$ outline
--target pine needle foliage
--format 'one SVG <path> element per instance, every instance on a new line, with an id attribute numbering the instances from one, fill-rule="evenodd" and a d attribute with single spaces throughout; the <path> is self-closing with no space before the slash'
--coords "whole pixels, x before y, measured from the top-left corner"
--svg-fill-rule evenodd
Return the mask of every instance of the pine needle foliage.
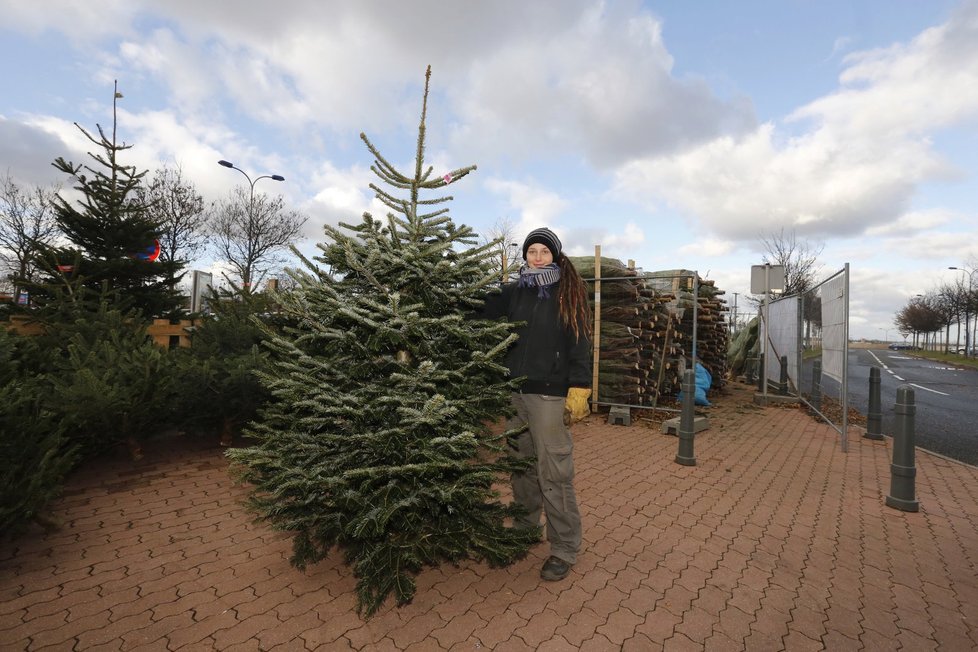
<path id="1" fill-rule="evenodd" d="M 529 464 L 511 457 L 504 439 L 513 433 L 492 434 L 488 425 L 506 413 L 513 387 L 501 359 L 514 337 L 511 324 L 471 318 L 496 276 L 487 260 L 496 253 L 498 241 L 478 248 L 476 234 L 467 226 L 455 226 L 442 205 L 453 197 L 422 198 L 468 175 L 476 166 L 464 167 L 438 177 L 424 162 L 429 67 L 426 76 L 414 171 L 404 175 L 385 159 L 364 134 L 360 135 L 375 160 L 371 168 L 384 185 L 369 186 L 390 210 L 384 223 L 365 213 L 360 223 L 325 227 L 327 241 L 304 271 L 293 273 L 298 288 L 278 298 L 292 328 L 268 341 L 275 357 L 270 371 L 261 374 L 274 399 L 248 433 L 258 441 L 255 446 L 228 451 L 241 478 L 252 485 L 250 503 L 261 519 L 294 535 L 292 563 L 300 569 L 319 561 L 338 547 L 357 578 L 358 612 L 371 616 L 391 595 L 399 605 L 409 602 L 416 592 L 414 576 L 425 566 L 471 558 L 502 566 L 523 557 L 540 532 L 505 525 L 517 508 L 500 500 L 496 484 Z"/>

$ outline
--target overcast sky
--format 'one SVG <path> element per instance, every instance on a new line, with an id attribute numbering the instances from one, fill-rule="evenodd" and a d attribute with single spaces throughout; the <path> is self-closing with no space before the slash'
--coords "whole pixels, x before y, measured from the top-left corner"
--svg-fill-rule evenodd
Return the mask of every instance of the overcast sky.
<path id="1" fill-rule="evenodd" d="M 572 255 L 603 253 L 649 270 L 696 269 L 726 291 L 729 304 L 749 291 L 750 266 L 761 262 L 760 238 L 783 229 L 823 248 L 823 276 L 851 263 L 851 336 L 896 339 L 892 316 L 910 297 L 962 277 L 946 267 L 978 264 L 978 0 L 670 1 L 496 0 L 488 2 L 280 0 L 276 2 L 0 0 L 0 169 L 26 185 L 65 181 L 49 163 L 58 156 L 81 161 L 87 144 L 72 122 L 90 129 L 111 124 L 113 80 L 119 80 L 119 137 L 134 146 L 128 162 L 145 169 L 176 162 L 209 200 L 223 197 L 244 177 L 215 163 L 226 158 L 253 175 L 282 174 L 285 183 L 261 180 L 257 189 L 284 194 L 290 205 L 310 215 L 304 251 L 323 239 L 322 224 L 356 220 L 365 209 L 382 216 L 369 191 L 371 157 L 358 138 L 363 130 L 388 158 L 407 167 L 413 155 L 425 67 L 433 69 L 428 126 L 428 162 L 441 171 L 477 163 L 478 171 L 452 186 L 452 218 L 484 233 L 502 217 L 516 225 L 518 239 L 537 225 L 555 229 Z"/>

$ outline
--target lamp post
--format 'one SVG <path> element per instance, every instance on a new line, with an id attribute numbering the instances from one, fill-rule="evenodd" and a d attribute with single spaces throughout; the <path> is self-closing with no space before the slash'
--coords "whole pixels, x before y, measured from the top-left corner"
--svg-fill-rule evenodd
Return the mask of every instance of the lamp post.
<path id="1" fill-rule="evenodd" d="M 260 180 L 266 178 L 281 182 L 285 180 L 284 176 L 276 174 L 264 175 L 259 176 L 253 179 L 244 171 L 230 162 L 222 159 L 218 161 L 218 164 L 224 167 L 236 170 L 245 176 L 249 183 L 250 189 L 248 216 L 248 234 L 252 234 L 254 219 L 254 194 L 255 184 Z M 242 280 L 243 286 L 246 292 L 250 292 L 251 278 L 251 270 L 247 268 L 244 272 Z"/>
<path id="2" fill-rule="evenodd" d="M 886 344 L 890 343 L 888 341 L 888 331 L 889 329 L 885 327 L 878 327 L 879 330 L 884 330 L 884 343 Z"/>
<path id="3" fill-rule="evenodd" d="M 972 290 L 973 276 L 976 270 L 969 270 L 965 267 L 948 266 L 948 269 L 952 270 L 961 271 L 968 276 L 968 287 L 967 294 L 965 298 L 965 355 L 970 356 L 972 348 L 970 334 L 970 306 Z"/>
<path id="4" fill-rule="evenodd" d="M 501 282 L 505 283 L 507 279 L 509 259 L 515 259 L 516 252 L 519 246 L 517 242 L 511 242 L 507 245 L 501 246 Z"/>

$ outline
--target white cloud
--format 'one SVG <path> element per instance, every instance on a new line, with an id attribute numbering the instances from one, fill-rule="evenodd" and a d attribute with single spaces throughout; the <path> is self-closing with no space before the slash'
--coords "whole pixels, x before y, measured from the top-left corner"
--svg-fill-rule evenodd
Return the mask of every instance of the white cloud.
<path id="1" fill-rule="evenodd" d="M 389 209 L 378 201 L 372 194 L 368 186 L 375 178 L 374 174 L 368 169 L 358 166 L 345 170 L 340 170 L 327 161 L 312 175 L 311 184 L 318 189 L 313 198 L 302 206 L 303 212 L 311 217 L 303 230 L 307 236 L 318 242 L 324 240 L 323 226 L 327 224 L 335 226 L 341 221 L 354 224 L 359 222 L 364 212 L 369 212 L 377 219 L 382 219 Z"/>
<path id="2" fill-rule="evenodd" d="M 16 28 L 35 35 L 48 31 L 55 31 L 74 41 L 94 40 L 110 35 L 124 33 L 128 30 L 131 20 L 140 10 L 139 4 L 122 0 L 91 0 L 81 3 L 74 0 L 45 0 L 45 2 L 24 2 L 20 0 L 0 0 L 0 14 L 3 18 L 4 29 Z"/>
<path id="3" fill-rule="evenodd" d="M 951 178 L 954 173 L 935 151 L 929 136 L 940 129 L 973 121 L 978 115 L 978 4 L 970 2 L 947 26 L 927 30 L 909 44 L 848 57 L 849 67 L 840 75 L 844 88 L 798 109 L 788 118 L 790 122 L 811 121 L 811 130 L 796 137 L 782 136 L 775 124 L 765 124 L 746 136 L 725 135 L 668 156 L 648 157 L 620 167 L 617 176 L 618 188 L 640 202 L 654 203 L 665 197 L 673 206 L 723 237 L 754 240 L 761 233 L 784 227 L 793 228 L 801 235 L 853 235 L 871 227 L 887 223 L 905 212 L 920 183 L 935 178 Z"/>
<path id="4" fill-rule="evenodd" d="M 537 185 L 495 178 L 490 178 L 485 183 L 485 187 L 492 193 L 503 197 L 507 207 L 518 214 L 515 232 L 521 236 L 538 227 L 545 226 L 556 229 L 557 218 L 569 204 L 558 195 Z"/>
<path id="5" fill-rule="evenodd" d="M 914 211 L 904 214 L 894 221 L 866 229 L 865 234 L 869 236 L 884 236 L 903 235 L 927 231 L 954 222 L 962 217 L 949 210 L 937 208 L 928 210 Z"/>
<path id="6" fill-rule="evenodd" d="M 678 253 L 686 255 L 694 255 L 706 257 L 716 257 L 728 255 L 735 250 L 735 243 L 731 241 L 712 238 L 705 238 L 685 245 L 679 248 Z"/>

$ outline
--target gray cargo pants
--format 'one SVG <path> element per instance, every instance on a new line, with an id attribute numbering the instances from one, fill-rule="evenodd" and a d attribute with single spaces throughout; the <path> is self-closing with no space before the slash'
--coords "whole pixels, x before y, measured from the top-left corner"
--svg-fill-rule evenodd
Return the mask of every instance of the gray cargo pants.
<path id="1" fill-rule="evenodd" d="M 537 457 L 536 466 L 523 473 L 513 474 L 512 483 L 515 502 L 526 508 L 529 515 L 515 524 L 519 527 L 539 527 L 541 511 L 545 511 L 547 538 L 550 544 L 551 554 L 571 564 L 575 564 L 582 538 L 582 527 L 574 487 L 573 443 L 570 433 L 563 420 L 565 398 L 535 394 L 512 393 L 512 402 L 517 414 L 509 420 L 509 427 L 513 428 L 528 424 L 530 428 L 518 437 L 516 454 L 520 457 Z"/>

